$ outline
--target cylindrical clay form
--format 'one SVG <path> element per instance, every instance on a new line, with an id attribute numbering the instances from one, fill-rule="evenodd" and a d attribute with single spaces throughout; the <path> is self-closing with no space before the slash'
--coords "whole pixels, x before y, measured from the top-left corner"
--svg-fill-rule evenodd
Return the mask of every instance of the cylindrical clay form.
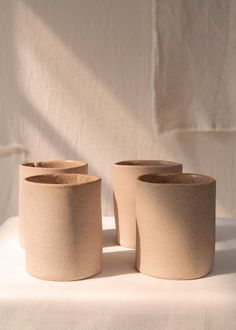
<path id="1" fill-rule="evenodd" d="M 25 163 L 19 165 L 19 238 L 21 246 L 24 247 L 24 210 L 22 207 L 24 197 L 22 191 L 23 182 L 25 178 L 30 176 L 46 174 L 55 173 L 73 173 L 88 174 L 88 164 L 82 161 L 62 160 L 56 160 L 54 161 L 45 161 Z"/>
<path id="2" fill-rule="evenodd" d="M 136 212 L 135 207 L 136 185 L 136 181 L 137 177 L 143 174 L 154 173 L 161 173 L 182 172 L 182 164 L 167 161 L 155 160 L 131 160 L 129 161 L 123 161 L 113 164 L 112 173 L 113 196 L 114 204 L 114 211 L 116 224 L 117 242 L 121 245 L 130 248 L 135 248 L 136 244 Z"/>
<path id="3" fill-rule="evenodd" d="M 184 174 L 177 175 L 161 175 L 153 174 L 140 176 L 137 181 L 137 198 L 136 202 L 137 222 L 137 238 L 136 261 L 136 268 L 141 272 L 148 275 L 168 279 L 192 279 L 201 277 L 211 272 L 213 267 L 215 247 L 215 205 L 216 183 L 214 179 L 210 177 L 196 174 Z"/>
<path id="4" fill-rule="evenodd" d="M 29 273 L 34 276 L 42 279 L 59 281 L 76 280 L 90 277 L 101 271 L 102 265 L 102 234 L 101 211 L 101 179 L 97 177 L 93 176 L 77 174 L 48 174 L 46 175 L 36 176 L 30 177 L 25 179 L 23 184 L 24 202 L 24 219 L 26 262 L 26 267 Z"/>

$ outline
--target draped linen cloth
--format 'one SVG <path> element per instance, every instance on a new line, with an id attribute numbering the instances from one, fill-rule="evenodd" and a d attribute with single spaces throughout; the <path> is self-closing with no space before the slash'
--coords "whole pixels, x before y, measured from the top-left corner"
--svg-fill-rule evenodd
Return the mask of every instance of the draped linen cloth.
<path id="1" fill-rule="evenodd" d="M 152 65 L 152 96 L 153 118 L 156 133 L 162 133 L 174 130 L 191 130 L 206 131 L 235 130 L 236 124 L 236 2 L 229 0 L 220 1 L 212 0 L 175 0 L 153 0 L 153 42 Z"/>
<path id="2" fill-rule="evenodd" d="M 218 219 L 216 229 L 216 253 L 214 270 L 209 276 L 191 281 L 170 281 L 147 276 L 137 272 L 134 267 L 135 255 L 135 250 L 129 249 L 119 246 L 115 243 L 114 218 L 104 217 L 103 222 L 104 245 L 103 254 L 103 271 L 94 277 L 79 281 L 63 282 L 45 281 L 30 276 L 25 269 L 25 253 L 18 244 L 17 218 L 8 219 L 0 228 L 0 330 L 7 330 L 236 330 L 236 325 L 236 223 L 235 219 Z"/>

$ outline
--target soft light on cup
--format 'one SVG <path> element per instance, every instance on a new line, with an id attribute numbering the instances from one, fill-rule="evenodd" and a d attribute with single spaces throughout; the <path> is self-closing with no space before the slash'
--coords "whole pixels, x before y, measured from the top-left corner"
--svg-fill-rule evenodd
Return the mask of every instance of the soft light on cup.
<path id="1" fill-rule="evenodd" d="M 78 174 L 45 174 L 47 175 L 34 176 L 26 178 L 23 183 L 24 203 L 24 220 L 26 263 L 26 267 L 29 273 L 34 276 L 42 279 L 60 281 L 65 281 L 82 279 L 90 277 L 101 271 L 102 267 L 102 233 L 101 210 L 101 178 L 93 176 Z"/>
<path id="2" fill-rule="evenodd" d="M 168 279 L 192 279 L 201 277 L 211 272 L 213 267 L 215 247 L 215 206 L 216 182 L 212 177 L 196 174 L 190 174 L 184 173 L 182 174 L 164 175 L 152 174 L 140 176 L 137 181 L 137 196 L 136 203 L 137 225 L 137 233 L 136 266 L 137 270 L 148 275 Z"/>
<path id="3" fill-rule="evenodd" d="M 23 182 L 25 178 L 30 176 L 46 174 L 55 173 L 73 173 L 88 174 L 88 164 L 82 161 L 64 160 L 54 160 L 52 161 L 45 161 L 33 162 L 23 163 L 19 165 L 19 240 L 22 247 L 24 248 L 24 210 L 22 206 L 24 197 L 22 191 Z"/>

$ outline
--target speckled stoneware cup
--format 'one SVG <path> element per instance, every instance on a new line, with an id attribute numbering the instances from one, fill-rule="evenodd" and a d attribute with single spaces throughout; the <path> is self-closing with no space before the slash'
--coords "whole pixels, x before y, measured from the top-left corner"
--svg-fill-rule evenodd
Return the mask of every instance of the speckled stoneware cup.
<path id="1" fill-rule="evenodd" d="M 114 204 L 114 211 L 116 224 L 117 242 L 121 245 L 130 248 L 136 248 L 136 215 L 135 206 L 136 184 L 137 177 L 143 174 L 154 173 L 182 172 L 182 164 L 168 161 L 154 160 L 130 160 L 128 161 L 123 161 L 113 164 L 112 173 L 113 196 Z"/>
<path id="2" fill-rule="evenodd" d="M 178 175 L 164 175 L 152 174 L 140 176 L 137 181 L 137 202 L 136 206 L 137 218 L 137 234 L 136 267 L 138 271 L 148 275 L 166 279 L 192 279 L 201 277 L 211 272 L 213 267 L 215 247 L 215 206 L 216 182 L 212 177 L 195 174 L 189 174 L 185 173 Z"/>
<path id="3" fill-rule="evenodd" d="M 23 183 L 24 203 L 24 220 L 26 263 L 26 267 L 28 272 L 35 277 L 48 280 L 61 281 L 77 280 L 90 277 L 101 271 L 102 267 L 102 233 L 101 210 L 101 178 L 93 176 L 78 174 L 45 174 L 47 175 L 35 176 L 26 178 Z"/>
<path id="4" fill-rule="evenodd" d="M 88 174 L 88 164 L 82 161 L 64 160 L 55 160 L 53 161 L 47 161 L 33 162 L 23 163 L 19 165 L 19 238 L 21 246 L 24 248 L 24 210 L 22 207 L 24 195 L 22 193 L 22 188 L 23 182 L 25 178 L 30 176 L 46 174 L 55 173 L 75 173 Z"/>

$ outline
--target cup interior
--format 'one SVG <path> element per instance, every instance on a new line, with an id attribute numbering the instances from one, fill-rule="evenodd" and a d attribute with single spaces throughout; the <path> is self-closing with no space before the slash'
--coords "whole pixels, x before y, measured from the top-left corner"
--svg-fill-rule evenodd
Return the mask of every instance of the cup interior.
<path id="1" fill-rule="evenodd" d="M 69 174 L 49 174 L 33 176 L 26 178 L 25 181 L 31 183 L 43 184 L 52 185 L 80 185 L 93 182 L 99 181 L 100 179 L 99 177 L 81 174 L 73 174 L 67 173 Z"/>
<path id="2" fill-rule="evenodd" d="M 174 174 L 157 174 L 153 173 L 155 174 L 146 174 L 139 177 L 138 180 L 144 182 L 154 184 L 177 184 L 192 185 L 207 184 L 211 183 L 215 181 L 212 177 L 207 176 L 198 174 L 186 173 L 178 174 L 172 173 Z"/>
<path id="3" fill-rule="evenodd" d="M 47 161 L 31 162 L 22 164 L 22 166 L 25 166 L 37 168 L 59 168 L 63 169 L 64 168 L 70 168 L 84 166 L 88 164 L 82 161 L 64 160 L 56 160 L 54 161 Z"/>
<path id="4" fill-rule="evenodd" d="M 173 161 L 155 160 L 125 160 L 127 161 L 122 161 L 115 163 L 115 165 L 122 166 L 153 166 L 164 167 L 176 165 L 180 165 L 179 163 L 171 162 Z"/>

